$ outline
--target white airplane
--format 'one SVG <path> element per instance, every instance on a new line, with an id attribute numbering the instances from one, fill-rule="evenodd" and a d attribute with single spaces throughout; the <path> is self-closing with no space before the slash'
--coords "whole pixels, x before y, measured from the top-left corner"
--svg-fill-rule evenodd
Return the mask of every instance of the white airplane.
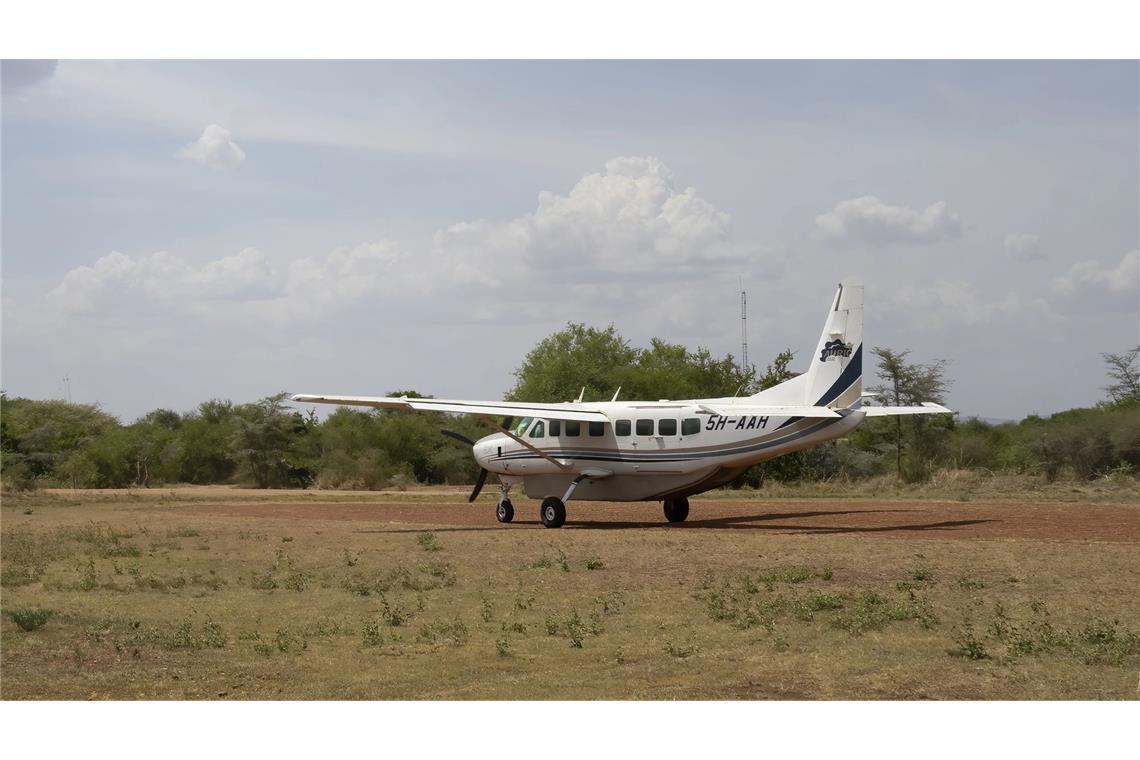
<path id="1" fill-rule="evenodd" d="M 667 521 L 682 522 L 689 513 L 688 497 L 733 481 L 751 465 L 847 435 L 870 416 L 954 413 L 948 408 L 932 403 L 906 407 L 862 406 L 863 287 L 851 281 L 839 285 L 807 372 L 751 396 L 680 400 L 616 401 L 599 402 L 538 403 L 296 394 L 293 401 L 507 417 L 500 431 L 474 442 L 451 430 L 442 432 L 473 447 L 474 457 L 482 469 L 469 501 L 475 501 L 490 471 L 502 481 L 496 512 L 499 522 L 510 523 L 515 512 L 509 497 L 510 487 L 521 484 L 527 496 L 541 500 L 540 519 L 546 528 L 562 527 L 566 518 L 566 504 L 571 498 L 608 501 L 662 500 Z"/>

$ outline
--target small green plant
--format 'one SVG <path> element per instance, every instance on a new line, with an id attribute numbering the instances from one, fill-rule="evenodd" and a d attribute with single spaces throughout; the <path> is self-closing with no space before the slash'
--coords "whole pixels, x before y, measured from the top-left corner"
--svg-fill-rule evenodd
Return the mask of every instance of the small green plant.
<path id="1" fill-rule="evenodd" d="M 343 556 L 344 562 L 347 567 L 355 567 L 359 561 L 359 554 L 352 553 L 346 548 L 344 551 Z"/>
<path id="2" fill-rule="evenodd" d="M 411 615 L 397 603 L 390 603 L 382 594 L 381 599 L 382 608 L 381 611 L 381 616 L 386 625 L 390 627 L 399 627 L 405 624 Z"/>
<path id="3" fill-rule="evenodd" d="M 585 565 L 588 570 L 597 570 L 605 568 L 605 563 L 599 558 L 595 557 L 586 558 Z"/>
<path id="4" fill-rule="evenodd" d="M 485 597 L 483 597 L 481 601 L 482 610 L 481 611 L 481 616 L 484 622 L 490 622 L 493 617 L 493 606 L 490 600 Z"/>
<path id="5" fill-rule="evenodd" d="M 285 577 L 281 582 L 281 586 L 286 589 L 298 592 L 304 591 L 309 582 L 309 578 L 304 572 L 298 571 Z"/>
<path id="6" fill-rule="evenodd" d="M 683 659 L 692 656 L 700 651 L 700 647 L 696 644 L 692 642 L 685 644 L 677 644 L 670 640 L 667 640 L 663 648 L 666 653 L 675 658 Z"/>
<path id="7" fill-rule="evenodd" d="M 197 537 L 201 534 L 197 530 L 186 526 L 182 526 L 165 531 L 166 538 L 180 538 Z"/>
<path id="8" fill-rule="evenodd" d="M 281 540 L 284 543 L 289 543 L 294 541 L 294 538 L 291 536 L 283 536 Z"/>
<path id="9" fill-rule="evenodd" d="M 967 621 L 954 630 L 954 640 L 957 646 L 949 651 L 950 655 L 976 661 L 990 658 L 983 640 L 977 636 L 971 623 Z"/>
<path id="10" fill-rule="evenodd" d="M 369 620 L 365 622 L 362 634 L 362 644 L 366 647 L 376 647 L 382 645 L 383 641 L 380 625 L 376 620 Z"/>
<path id="11" fill-rule="evenodd" d="M 958 586 L 963 590 L 979 590 L 985 588 L 985 582 L 981 579 L 967 576 L 963 576 L 958 579 Z"/>
<path id="12" fill-rule="evenodd" d="M 40 608 L 21 608 L 9 611 L 8 615 L 13 622 L 21 629 L 28 632 L 36 630 L 44 626 L 53 615 L 54 611 L 50 609 Z"/>
<path id="13" fill-rule="evenodd" d="M 421 548 L 425 551 L 431 552 L 440 551 L 442 548 L 438 542 L 438 539 L 435 533 L 428 531 L 417 534 L 417 542 Z"/>
<path id="14" fill-rule="evenodd" d="M 499 657 L 504 658 L 511 656 L 510 647 L 508 640 L 504 638 L 500 638 L 496 640 L 495 645 L 496 652 Z"/>
<path id="15" fill-rule="evenodd" d="M 832 580 L 833 576 L 833 570 L 829 567 L 825 567 L 820 574 L 820 578 L 823 580 L 828 581 Z"/>
<path id="16" fill-rule="evenodd" d="M 257 590 L 272 590 L 278 588 L 278 584 L 272 573 L 259 573 L 255 572 L 251 574 L 250 583 L 251 588 Z"/>
<path id="17" fill-rule="evenodd" d="M 570 573 L 570 566 L 568 562 L 567 557 L 563 551 L 559 549 L 559 566 L 563 572 Z"/>
<path id="18" fill-rule="evenodd" d="M 469 632 L 467 627 L 458 617 L 449 622 L 439 621 L 421 626 L 418 637 L 421 642 L 430 643 L 436 643 L 440 641 L 446 641 L 457 647 L 467 642 L 469 636 Z"/>

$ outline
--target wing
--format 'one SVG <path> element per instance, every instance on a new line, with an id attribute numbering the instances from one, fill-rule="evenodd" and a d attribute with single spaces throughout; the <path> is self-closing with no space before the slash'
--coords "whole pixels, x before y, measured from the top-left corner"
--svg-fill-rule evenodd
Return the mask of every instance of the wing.
<path id="1" fill-rule="evenodd" d="M 307 394 L 296 394 L 290 397 L 293 402 L 321 403 L 351 406 L 363 406 L 386 409 L 405 409 L 467 414 L 479 414 L 495 416 L 527 416 L 569 421 L 592 422 L 603 422 L 608 420 L 606 415 L 583 404 L 537 404 L 529 403 L 392 397 L 340 396 Z"/>
<path id="2" fill-rule="evenodd" d="M 956 414 L 953 410 L 932 402 L 925 402 L 920 406 L 876 407 L 862 407 L 867 417 L 893 416 L 908 415 L 937 414 Z"/>

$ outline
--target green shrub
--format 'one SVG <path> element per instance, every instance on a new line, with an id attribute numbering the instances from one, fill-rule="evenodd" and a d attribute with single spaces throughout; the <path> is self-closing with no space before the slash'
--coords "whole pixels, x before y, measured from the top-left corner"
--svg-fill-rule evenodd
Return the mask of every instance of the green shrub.
<path id="1" fill-rule="evenodd" d="M 40 608 L 21 608 L 9 611 L 8 615 L 13 622 L 23 630 L 28 632 L 36 630 L 42 627 L 47 623 L 48 619 L 54 615 L 54 611 L 50 609 Z"/>

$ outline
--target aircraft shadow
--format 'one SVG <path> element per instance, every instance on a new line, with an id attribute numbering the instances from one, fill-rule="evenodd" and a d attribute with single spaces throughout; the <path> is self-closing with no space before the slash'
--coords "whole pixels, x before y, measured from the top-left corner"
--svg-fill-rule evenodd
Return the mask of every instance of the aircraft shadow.
<path id="1" fill-rule="evenodd" d="M 574 530 L 614 530 L 638 528 L 662 528 L 688 530 L 714 529 L 745 530 L 764 530 L 791 533 L 799 532 L 817 534 L 874 533 L 904 531 L 925 531 L 956 530 L 975 525 L 1002 521 L 997 519 L 974 519 L 867 526 L 808 525 L 783 523 L 769 524 L 773 521 L 815 517 L 825 517 L 856 514 L 906 513 L 913 510 L 886 509 L 882 510 L 846 510 L 767 513 L 692 520 L 673 524 L 662 521 L 568 521 L 563 528 Z M 443 526 L 430 528 L 434 533 L 503 530 L 505 526 Z M 391 528 L 353 531 L 359 533 L 420 533 L 424 528 Z M 535 520 L 515 520 L 511 525 L 522 526 L 539 526 L 542 522 Z"/>

